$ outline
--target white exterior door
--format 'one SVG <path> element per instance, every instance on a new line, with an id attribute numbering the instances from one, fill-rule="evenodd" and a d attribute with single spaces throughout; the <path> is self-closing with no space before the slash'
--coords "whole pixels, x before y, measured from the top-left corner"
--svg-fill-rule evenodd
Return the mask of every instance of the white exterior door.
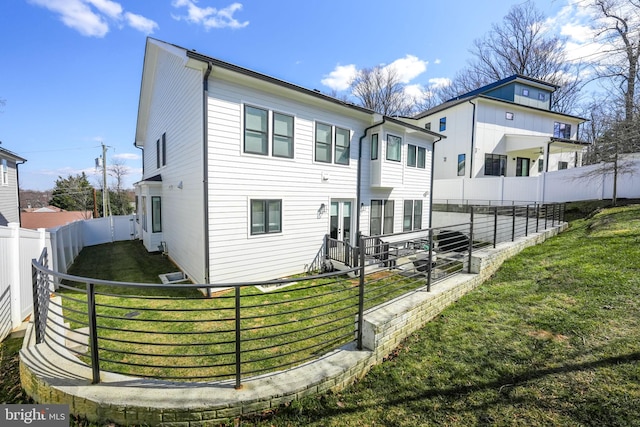
<path id="1" fill-rule="evenodd" d="M 353 202 L 350 200 L 331 200 L 330 221 L 330 237 L 334 239 L 346 242 L 352 244 L 353 240 L 352 232 L 353 226 L 353 219 L 352 210 Z"/>

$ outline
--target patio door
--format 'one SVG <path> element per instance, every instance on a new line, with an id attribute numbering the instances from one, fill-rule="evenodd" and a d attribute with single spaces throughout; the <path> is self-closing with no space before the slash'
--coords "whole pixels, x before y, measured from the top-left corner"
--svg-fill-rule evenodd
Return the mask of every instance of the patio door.
<path id="1" fill-rule="evenodd" d="M 349 200 L 331 200 L 330 217 L 330 237 L 337 240 L 352 243 L 352 221 L 353 223 L 352 207 L 353 203 Z"/>
<path id="2" fill-rule="evenodd" d="M 529 176 L 530 163 L 530 159 L 528 158 L 517 157 L 516 164 L 516 176 Z"/>

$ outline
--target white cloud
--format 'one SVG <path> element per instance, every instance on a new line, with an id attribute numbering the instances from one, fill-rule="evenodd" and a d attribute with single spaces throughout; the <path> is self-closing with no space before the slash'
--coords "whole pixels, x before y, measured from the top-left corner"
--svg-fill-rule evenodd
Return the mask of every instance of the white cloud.
<path id="1" fill-rule="evenodd" d="M 428 80 L 429 86 L 429 87 L 434 89 L 439 88 L 450 86 L 452 84 L 452 80 L 448 78 L 444 78 L 443 77 L 439 78 L 432 78 Z"/>
<path id="2" fill-rule="evenodd" d="M 115 154 L 112 156 L 114 159 L 133 160 L 138 160 L 141 158 L 139 154 L 135 153 L 117 153 L 119 154 Z"/>
<path id="3" fill-rule="evenodd" d="M 125 12 L 124 16 L 129 26 L 137 30 L 146 34 L 151 34 L 158 28 L 158 24 L 154 21 L 139 15 L 128 12 Z"/>
<path id="4" fill-rule="evenodd" d="M 387 65 L 382 66 L 385 71 L 393 70 L 402 84 L 407 84 L 418 76 L 426 71 L 428 65 L 428 61 L 423 61 L 412 55 L 408 55 L 398 59 Z M 338 65 L 327 75 L 321 80 L 322 84 L 334 90 L 339 91 L 345 90 L 349 88 L 349 84 L 358 73 L 357 67 L 353 64 L 347 65 Z"/>
<path id="5" fill-rule="evenodd" d="M 418 84 L 413 84 L 411 85 L 406 85 L 404 88 L 404 92 L 407 97 L 412 99 L 416 102 L 423 102 L 428 95 L 423 89 L 422 85 Z"/>
<path id="6" fill-rule="evenodd" d="M 332 71 L 321 80 L 322 84 L 334 90 L 340 91 L 349 88 L 350 83 L 357 73 L 356 65 L 351 64 L 349 65 L 337 65 L 333 71 Z"/>
<path id="7" fill-rule="evenodd" d="M 175 8 L 187 7 L 187 16 L 180 16 L 172 15 L 175 20 L 184 20 L 191 23 L 203 25 L 207 30 L 213 28 L 231 28 L 236 29 L 243 28 L 249 25 L 249 21 L 240 22 L 232 15 L 243 8 L 242 3 L 233 3 L 225 8 L 221 9 L 217 9 L 212 7 L 197 7 L 197 0 L 174 0 L 171 5 Z"/>
<path id="8" fill-rule="evenodd" d="M 109 0 L 27 0 L 32 4 L 43 7 L 59 15 L 62 22 L 67 26 L 77 31 L 84 36 L 103 38 L 109 31 L 110 27 L 110 23 L 121 24 L 124 20 L 130 27 L 146 33 L 150 33 L 159 26 L 153 21 L 138 15 L 127 12 L 123 14 L 123 8 L 119 3 Z"/>
<path id="9" fill-rule="evenodd" d="M 406 55 L 405 57 L 396 60 L 384 68 L 389 69 L 393 69 L 396 73 L 401 82 L 406 84 L 418 76 L 426 71 L 428 63 L 427 61 L 423 61 L 412 55 Z"/>
<path id="10" fill-rule="evenodd" d="M 434 64 L 436 64 L 436 65 L 441 63 L 442 62 L 441 59 L 437 58 L 436 60 L 435 58 Z"/>

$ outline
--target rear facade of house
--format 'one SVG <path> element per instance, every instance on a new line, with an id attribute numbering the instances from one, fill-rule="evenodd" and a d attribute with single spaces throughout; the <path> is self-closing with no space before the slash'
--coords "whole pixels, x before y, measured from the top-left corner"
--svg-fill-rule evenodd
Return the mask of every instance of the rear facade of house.
<path id="1" fill-rule="evenodd" d="M 365 235 L 384 234 L 428 227 L 433 142 L 442 138 L 439 134 L 420 128 L 415 122 L 387 117 L 304 88 L 155 39 L 148 39 L 145 54 L 135 144 L 143 151 L 143 178 L 136 186 L 138 236 L 149 251 L 163 250 L 195 283 L 226 283 L 274 279 L 304 272 L 311 266 L 322 247 L 325 235 L 354 244 L 358 228 Z"/>

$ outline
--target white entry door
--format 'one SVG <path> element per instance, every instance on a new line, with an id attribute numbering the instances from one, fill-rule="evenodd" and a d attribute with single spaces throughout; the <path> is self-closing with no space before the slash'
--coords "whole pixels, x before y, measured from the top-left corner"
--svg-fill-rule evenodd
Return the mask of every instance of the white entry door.
<path id="1" fill-rule="evenodd" d="M 352 227 L 353 229 L 353 219 L 352 210 L 353 202 L 349 200 L 334 200 L 331 201 L 330 220 L 330 237 L 337 240 L 353 244 Z"/>

